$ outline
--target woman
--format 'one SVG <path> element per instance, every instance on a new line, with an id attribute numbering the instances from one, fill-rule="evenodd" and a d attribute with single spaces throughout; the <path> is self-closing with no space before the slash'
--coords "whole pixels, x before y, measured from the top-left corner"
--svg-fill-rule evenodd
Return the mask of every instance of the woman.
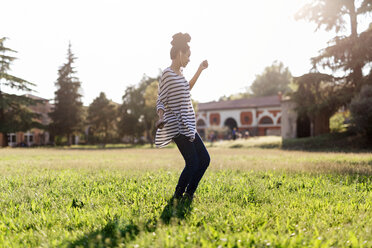
<path id="1" fill-rule="evenodd" d="M 206 60 L 202 62 L 192 79 L 188 82 L 182 74 L 182 68 L 186 67 L 190 60 L 189 59 L 191 53 L 188 43 L 191 39 L 190 34 L 176 33 L 173 37 L 170 55 L 172 62 L 170 66 L 163 71 L 159 85 L 158 91 L 157 110 L 159 118 L 157 125 L 158 128 L 155 139 L 155 143 L 157 147 L 163 147 L 169 144 L 173 140 L 176 144 L 184 159 L 186 164 L 179 178 L 173 197 L 175 199 L 180 199 L 183 197 L 191 201 L 197 188 L 198 184 L 210 163 L 210 157 L 200 137 L 196 131 L 196 122 L 195 113 L 191 102 L 190 91 L 195 84 L 202 71 L 208 67 L 208 63 Z"/>

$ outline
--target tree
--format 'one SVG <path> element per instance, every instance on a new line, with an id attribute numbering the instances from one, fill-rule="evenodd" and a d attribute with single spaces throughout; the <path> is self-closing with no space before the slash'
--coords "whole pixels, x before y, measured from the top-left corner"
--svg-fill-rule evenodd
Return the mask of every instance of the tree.
<path id="1" fill-rule="evenodd" d="M 144 96 L 145 104 L 145 110 L 144 108 L 145 114 L 144 113 L 145 119 L 145 127 L 147 134 L 147 138 L 150 142 L 152 147 L 153 146 L 156 130 L 155 123 L 156 125 L 157 118 L 157 114 L 155 108 L 158 95 L 158 87 L 159 83 L 158 80 L 154 80 L 146 87 Z"/>
<path id="2" fill-rule="evenodd" d="M 131 138 L 131 142 L 133 143 L 135 138 L 140 138 L 144 131 L 143 118 L 143 106 L 144 102 L 143 95 L 135 86 L 128 86 L 122 98 L 123 102 L 119 110 L 120 121 L 119 122 L 119 134 L 122 136 L 127 136 Z"/>
<path id="3" fill-rule="evenodd" d="M 339 79 L 327 74 L 317 73 L 310 73 L 302 76 L 294 78 L 294 82 L 298 87 L 296 91 L 291 94 L 292 99 L 298 104 L 296 109 L 299 117 L 307 116 L 312 124 L 312 135 L 316 136 L 325 133 L 329 133 L 330 129 L 329 121 L 331 116 L 339 109 L 339 102 L 344 102 L 348 96 L 344 91 L 348 89 L 338 85 Z"/>
<path id="4" fill-rule="evenodd" d="M 7 133 L 22 131 L 26 131 L 34 127 L 42 127 L 36 120 L 39 116 L 39 115 L 29 110 L 27 106 L 34 105 L 39 102 L 26 96 L 20 96 L 12 94 L 7 94 L 2 91 L 2 85 L 19 90 L 31 92 L 32 91 L 31 87 L 36 85 L 32 83 L 8 73 L 11 63 L 17 58 L 5 54 L 9 52 L 17 52 L 4 46 L 5 38 L 0 38 L 0 133 L 2 133 L 3 139 L 2 145 L 7 147 Z"/>
<path id="5" fill-rule="evenodd" d="M 314 105 L 332 103 L 333 105 L 328 109 L 333 109 L 334 113 L 326 114 L 316 120 L 323 122 L 321 126 L 325 129 L 319 131 L 319 133 L 324 133 L 330 131 L 328 126 L 329 122 L 328 116 L 331 117 L 338 108 L 350 102 L 353 97 L 368 80 L 369 78 L 363 76 L 362 69 L 372 61 L 372 29 L 370 28 L 358 35 L 358 23 L 357 21 L 359 16 L 365 16 L 372 11 L 372 4 L 370 0 L 357 1 L 355 0 L 315 0 L 304 6 L 296 15 L 296 19 L 304 19 L 317 24 L 316 30 L 324 27 L 327 32 L 333 30 L 338 34 L 343 31 L 347 30 L 347 24 L 350 32 L 349 36 L 337 36 L 329 42 L 329 46 L 322 50 L 318 56 L 312 58 L 313 67 L 312 72 L 308 74 L 310 78 L 319 71 L 319 67 L 330 69 L 334 75 L 342 73 L 344 76 L 340 77 L 329 75 L 337 86 L 332 88 L 334 94 L 324 94 L 325 98 L 322 98 L 321 102 L 308 102 L 307 109 L 312 109 Z M 298 98 L 297 104 L 304 105 L 302 98 Z"/>
<path id="6" fill-rule="evenodd" d="M 324 26 L 326 31 L 334 30 L 338 34 L 346 30 L 350 31 L 349 36 L 344 35 L 335 37 L 329 42 L 330 46 L 322 50 L 319 56 L 312 58 L 314 68 L 318 65 L 332 69 L 335 72 L 339 70 L 348 73 L 348 79 L 347 83 L 353 84 L 358 92 L 362 84 L 362 69 L 366 63 L 365 59 L 367 54 L 365 50 L 371 47 L 371 43 L 364 43 L 357 31 L 358 29 L 358 16 L 365 16 L 370 13 L 372 4 L 370 0 L 357 1 L 357 0 L 316 0 L 304 6 L 297 14 L 297 19 L 304 19 L 317 24 L 317 31 Z M 346 27 L 349 23 L 349 28 Z M 362 33 L 371 31 L 368 30 Z"/>
<path id="7" fill-rule="evenodd" d="M 361 134 L 366 136 L 370 144 L 372 144 L 372 85 L 366 85 L 362 87 L 361 91 L 352 101 L 350 105 L 350 109 L 352 117 L 352 123 L 357 132 Z"/>
<path id="8" fill-rule="evenodd" d="M 157 90 L 159 78 L 152 78 L 145 75 L 137 86 L 131 86 L 127 88 L 123 97 L 123 103 L 120 108 L 120 115 L 119 130 L 121 135 L 125 135 L 131 137 L 133 143 L 135 138 L 140 139 L 145 134 L 148 141 L 152 144 L 156 129 L 155 128 L 155 123 L 157 116 L 155 109 L 157 97 Z"/>
<path id="9" fill-rule="evenodd" d="M 275 61 L 272 65 L 265 68 L 264 72 L 260 75 L 256 75 L 256 78 L 250 87 L 252 92 L 254 96 L 264 96 L 277 95 L 279 91 L 284 94 L 290 92 L 289 85 L 292 77 L 288 67 L 284 67 L 284 63 Z"/>
<path id="10" fill-rule="evenodd" d="M 54 109 L 50 114 L 52 121 L 50 128 L 52 133 L 56 135 L 66 136 L 67 138 L 68 145 L 72 144 L 71 143 L 72 134 L 76 133 L 81 127 L 82 123 L 82 106 L 80 90 L 81 84 L 78 78 L 74 76 L 76 72 L 74 69 L 73 64 L 76 58 L 74 56 L 71 50 L 71 44 L 69 44 L 67 56 L 67 63 L 60 67 L 58 71 L 58 78 L 55 84 L 57 86 L 57 90 L 55 93 L 55 105 Z"/>
<path id="11" fill-rule="evenodd" d="M 248 92 L 250 91 L 248 87 L 247 90 L 247 92 L 244 92 L 232 94 L 228 96 L 224 95 L 219 98 L 218 101 L 222 101 L 235 100 L 246 98 L 251 98 L 253 96 L 252 93 Z"/>
<path id="12" fill-rule="evenodd" d="M 101 139 L 105 143 L 107 143 L 110 133 L 112 137 L 115 129 L 115 124 L 117 112 L 115 105 L 107 99 L 105 93 L 101 92 L 99 96 L 89 105 L 88 112 L 87 122 L 91 127 L 94 135 Z"/>

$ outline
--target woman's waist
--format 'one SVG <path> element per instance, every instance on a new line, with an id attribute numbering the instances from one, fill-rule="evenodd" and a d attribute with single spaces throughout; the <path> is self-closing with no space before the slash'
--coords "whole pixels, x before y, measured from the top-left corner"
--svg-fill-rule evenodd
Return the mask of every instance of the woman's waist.
<path id="1" fill-rule="evenodd" d="M 176 119 L 184 118 L 186 117 L 188 119 L 195 119 L 195 112 L 193 110 L 183 111 L 172 111 L 168 109 L 165 109 L 163 117 L 164 117 L 164 119 L 168 118 L 169 119 L 175 118 Z"/>
<path id="2" fill-rule="evenodd" d="M 172 114 L 166 115 L 164 115 L 164 121 L 168 124 L 166 125 L 175 124 L 179 125 L 179 124 L 187 126 L 196 126 L 196 119 L 194 114 L 194 116 L 190 116 L 186 118 L 182 118 L 178 117 L 171 113 Z"/>

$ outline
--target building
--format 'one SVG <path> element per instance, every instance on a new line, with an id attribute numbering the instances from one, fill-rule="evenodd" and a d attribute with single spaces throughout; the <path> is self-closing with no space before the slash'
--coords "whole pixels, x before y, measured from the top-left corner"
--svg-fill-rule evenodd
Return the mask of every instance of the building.
<path id="1" fill-rule="evenodd" d="M 242 132 L 249 131 L 249 134 L 254 136 L 275 135 L 281 135 L 281 119 L 282 115 L 281 102 L 281 95 L 276 95 L 272 96 L 268 96 L 234 100 L 224 101 L 216 101 L 204 103 L 199 103 L 196 116 L 196 120 L 197 130 L 200 135 L 204 137 L 207 129 L 211 127 L 227 127 L 232 131 L 235 127 L 237 131 Z"/>
<path id="2" fill-rule="evenodd" d="M 29 146 L 38 145 L 45 145 L 50 143 L 50 137 L 49 132 L 35 128 L 26 132 L 22 132 L 10 133 L 7 135 L 8 141 L 8 145 L 10 146 L 25 145 Z M 40 114 L 40 119 L 38 120 L 42 125 L 47 126 L 52 121 L 47 114 L 52 111 L 53 105 L 49 103 L 49 100 L 35 96 L 30 94 L 26 94 L 26 96 L 33 99 L 42 101 L 42 103 L 38 103 L 33 106 L 29 106 L 30 110 L 36 113 Z M 2 142 L 3 140 L 2 134 L 0 134 L 0 146 L 3 146 Z"/>
<path id="3" fill-rule="evenodd" d="M 301 137 L 305 137 L 310 135 L 310 132 L 307 136 L 306 130 L 310 130 L 310 126 L 307 127 L 307 125 L 310 125 L 309 122 L 299 120 L 296 110 L 296 103 L 292 101 L 288 98 L 283 98 L 281 102 L 282 112 L 281 130 L 282 138 L 284 139 Z"/>
<path id="4" fill-rule="evenodd" d="M 295 102 L 288 97 L 282 99 L 281 103 L 282 107 L 282 127 L 281 127 L 283 139 L 311 137 L 326 133 L 323 128 L 317 128 L 318 125 L 322 125 L 326 119 L 322 113 L 318 113 L 312 121 L 307 115 L 299 115 L 296 110 L 297 106 L 296 102 Z M 344 125 L 350 124 L 350 120 L 347 116 L 349 111 L 346 107 L 342 107 L 336 112 L 342 114 L 344 119 Z M 327 120 L 330 121 L 330 119 Z"/>

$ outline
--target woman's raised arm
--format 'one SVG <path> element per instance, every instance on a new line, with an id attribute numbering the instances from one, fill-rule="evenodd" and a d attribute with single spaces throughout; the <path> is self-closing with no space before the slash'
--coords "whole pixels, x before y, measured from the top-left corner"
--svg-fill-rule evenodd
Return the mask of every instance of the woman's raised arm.
<path id="1" fill-rule="evenodd" d="M 193 77 L 189 82 L 190 86 L 190 90 L 192 89 L 195 84 L 201 73 L 204 69 L 208 68 L 208 61 L 206 60 L 204 60 L 200 65 L 197 71 Z"/>

